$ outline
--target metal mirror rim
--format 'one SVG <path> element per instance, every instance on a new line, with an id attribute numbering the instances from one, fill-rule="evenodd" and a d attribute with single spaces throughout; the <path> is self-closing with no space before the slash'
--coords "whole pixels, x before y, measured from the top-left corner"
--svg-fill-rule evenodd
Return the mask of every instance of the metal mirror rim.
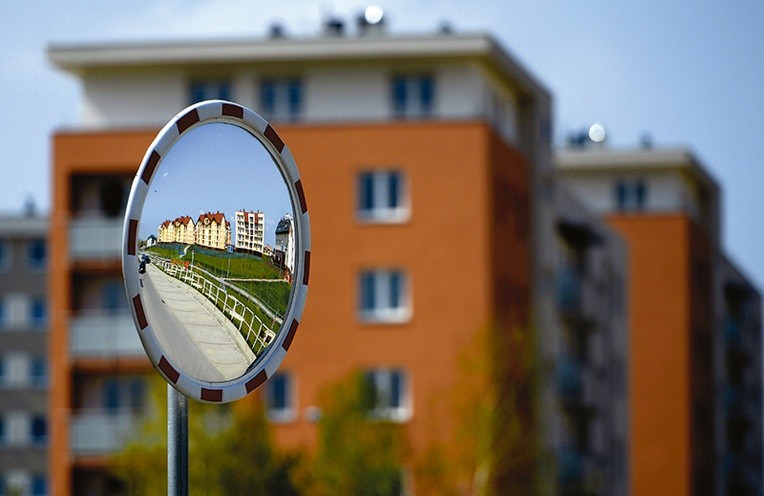
<path id="1" fill-rule="evenodd" d="M 254 391 L 276 372 L 291 345 L 301 320 L 306 298 L 310 264 L 310 230 L 308 211 L 302 184 L 296 164 L 288 148 L 271 125 L 254 111 L 235 103 L 221 100 L 209 100 L 192 105 L 180 112 L 163 127 L 147 150 L 133 181 L 124 221 L 122 247 L 122 267 L 128 301 L 136 328 L 143 346 L 153 366 L 168 383 L 187 397 L 210 403 L 225 403 L 239 399 Z M 266 350 L 241 377 L 222 382 L 210 382 L 197 379 L 183 372 L 163 350 L 143 309 L 138 272 L 138 227 L 144 203 L 157 167 L 180 137 L 190 130 L 202 125 L 214 122 L 233 124 L 247 131 L 267 149 L 285 180 L 294 213 L 296 257 L 300 257 L 295 265 L 294 285 L 283 327 Z"/>

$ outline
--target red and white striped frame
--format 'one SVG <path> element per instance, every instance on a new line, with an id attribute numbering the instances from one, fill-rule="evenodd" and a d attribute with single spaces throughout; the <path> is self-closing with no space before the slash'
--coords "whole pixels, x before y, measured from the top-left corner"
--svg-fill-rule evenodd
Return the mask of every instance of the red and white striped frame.
<path id="1" fill-rule="evenodd" d="M 296 164 L 288 148 L 271 125 L 256 113 L 238 104 L 219 100 L 211 100 L 192 105 L 175 116 L 158 134 L 148 149 L 133 181 L 124 222 L 122 264 L 127 294 L 138 333 L 144 348 L 155 369 L 176 389 L 188 397 L 206 402 L 223 403 L 240 399 L 256 389 L 275 373 L 292 343 L 301 319 L 306 298 L 310 264 L 310 227 L 304 191 Z M 243 376 L 224 382 L 209 382 L 197 379 L 183 372 L 163 350 L 143 309 L 138 272 L 138 230 L 143 206 L 153 178 L 163 158 L 182 135 L 193 128 L 213 121 L 233 124 L 249 132 L 265 146 L 279 168 L 287 184 L 294 213 L 296 254 L 294 282 L 283 327 L 264 353 L 256 359 L 255 363 Z"/>

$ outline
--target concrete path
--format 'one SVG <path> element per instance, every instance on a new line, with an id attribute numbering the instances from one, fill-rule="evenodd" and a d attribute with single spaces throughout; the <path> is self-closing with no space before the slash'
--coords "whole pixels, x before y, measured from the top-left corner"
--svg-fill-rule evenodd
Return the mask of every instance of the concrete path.
<path id="1" fill-rule="evenodd" d="M 206 298 L 196 290 L 166 274 L 151 264 L 147 264 L 145 273 L 141 276 L 143 299 L 146 315 L 162 347 L 166 353 L 187 375 L 203 381 L 217 382 L 230 380 L 240 377 L 256 358 L 236 327 Z"/>

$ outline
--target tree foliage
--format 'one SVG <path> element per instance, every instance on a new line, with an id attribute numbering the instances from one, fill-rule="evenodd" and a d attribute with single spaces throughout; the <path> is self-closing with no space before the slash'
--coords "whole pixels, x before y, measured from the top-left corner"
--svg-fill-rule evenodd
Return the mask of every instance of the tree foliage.
<path id="1" fill-rule="evenodd" d="M 362 374 L 355 375 L 324 390 L 320 399 L 322 415 L 318 425 L 319 441 L 318 449 L 310 468 L 306 494 L 313 496 L 324 496 L 342 494 L 361 496 L 388 496 L 401 494 L 403 479 L 403 462 L 406 452 L 405 437 L 400 424 L 381 418 L 373 418 L 374 390 Z"/>
<path id="2" fill-rule="evenodd" d="M 288 496 L 301 494 L 292 479 L 300 456 L 280 452 L 275 449 L 263 407 L 257 396 L 251 396 L 229 408 L 189 401 L 189 493 L 209 495 L 251 494 Z M 139 435 L 111 460 L 111 470 L 121 482 L 124 495 L 164 495 L 167 491 L 167 420 L 165 404 L 166 385 L 158 379 L 152 388 L 153 416 L 142 425 Z"/>

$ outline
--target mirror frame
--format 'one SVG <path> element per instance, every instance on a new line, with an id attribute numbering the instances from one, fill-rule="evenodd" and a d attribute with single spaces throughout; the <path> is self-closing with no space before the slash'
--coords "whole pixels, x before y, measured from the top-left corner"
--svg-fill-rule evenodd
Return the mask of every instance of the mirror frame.
<path id="1" fill-rule="evenodd" d="M 184 395 L 204 402 L 225 403 L 241 398 L 254 391 L 276 372 L 291 345 L 300 322 L 306 299 L 310 262 L 310 232 L 308 211 L 302 184 L 296 164 L 288 148 L 271 125 L 255 112 L 238 104 L 221 100 L 209 100 L 192 105 L 180 112 L 163 127 L 147 150 L 133 181 L 123 226 L 122 265 L 129 306 L 142 344 L 153 366 L 167 382 Z M 202 381 L 183 372 L 163 350 L 144 311 L 139 282 L 138 230 L 144 203 L 157 168 L 161 168 L 161 162 L 179 138 L 192 129 L 213 122 L 232 124 L 247 131 L 264 146 L 278 168 L 287 186 L 294 215 L 296 259 L 294 281 L 283 326 L 263 354 L 258 357 L 241 377 L 221 382 Z"/>

